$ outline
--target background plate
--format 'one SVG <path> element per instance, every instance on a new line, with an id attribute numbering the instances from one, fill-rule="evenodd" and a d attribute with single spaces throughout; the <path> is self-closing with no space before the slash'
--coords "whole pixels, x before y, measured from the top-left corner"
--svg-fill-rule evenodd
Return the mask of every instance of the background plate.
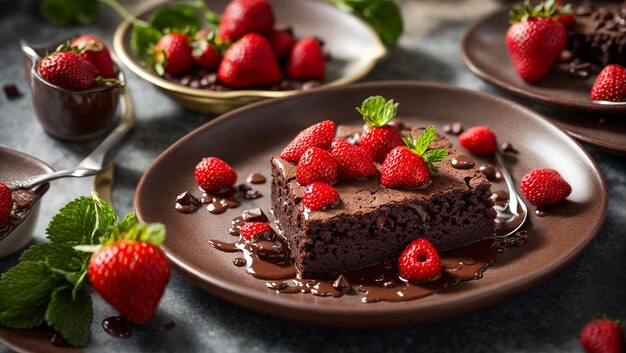
<path id="1" fill-rule="evenodd" d="M 211 293 L 252 309 L 297 320 L 344 326 L 387 326 L 434 319 L 477 309 L 534 286 L 565 267 L 588 246 L 606 217 L 607 193 L 603 178 L 595 164 L 577 142 L 556 126 L 532 111 L 509 100 L 445 85 L 407 82 L 378 82 L 320 90 L 239 109 L 204 125 L 177 142 L 156 159 L 140 181 L 134 200 L 134 206 L 139 218 L 146 222 L 163 222 L 168 230 L 168 237 L 163 247 L 175 267 L 188 278 Z M 362 304 L 357 296 L 345 296 L 339 299 L 319 298 L 307 295 L 284 295 L 268 290 L 264 281 L 256 280 L 231 263 L 236 254 L 221 253 L 207 245 L 209 239 L 233 240 L 228 231 L 230 220 L 247 208 L 260 207 L 267 211 L 270 206 L 269 182 L 259 188 L 265 196 L 253 201 L 244 201 L 241 207 L 217 216 L 202 210 L 192 215 L 184 215 L 173 210 L 176 195 L 186 190 L 198 190 L 193 175 L 194 166 L 203 156 L 215 156 L 230 162 L 239 174 L 239 182 L 243 182 L 250 172 L 260 172 L 269 178 L 269 157 L 277 154 L 301 129 L 324 119 L 332 119 L 337 123 L 361 125 L 360 115 L 353 109 L 365 98 L 377 94 L 396 99 L 400 104 L 399 115 L 412 124 L 434 124 L 440 128 L 445 124 L 460 121 L 467 127 L 485 123 L 495 130 L 501 142 L 512 142 L 520 151 L 516 157 L 509 157 L 508 162 L 514 178 L 518 181 L 530 168 L 555 167 L 572 185 L 573 191 L 567 202 L 557 208 L 550 217 L 540 218 L 531 215 L 526 228 L 530 234 L 530 242 L 524 246 L 501 254 L 494 265 L 487 270 L 483 279 L 462 284 L 436 295 L 410 302 Z M 493 189 L 505 189 L 502 184 Z"/>

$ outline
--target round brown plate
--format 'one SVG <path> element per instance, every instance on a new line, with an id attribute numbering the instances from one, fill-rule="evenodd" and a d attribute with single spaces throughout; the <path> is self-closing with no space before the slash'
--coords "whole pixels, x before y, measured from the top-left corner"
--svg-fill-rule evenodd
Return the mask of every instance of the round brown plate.
<path id="1" fill-rule="evenodd" d="M 605 183 L 595 164 L 579 144 L 561 129 L 529 109 L 508 100 L 490 95 L 439 84 L 403 82 L 374 82 L 343 87 L 323 89 L 283 99 L 265 102 L 236 110 L 204 125 L 177 142 L 158 157 L 142 178 L 135 194 L 134 207 L 140 220 L 147 222 L 163 222 L 169 231 L 163 247 L 174 266 L 189 279 L 209 292 L 230 301 L 252 309 L 292 319 L 324 324 L 358 327 L 396 325 L 440 318 L 480 308 L 537 285 L 568 265 L 590 244 L 605 218 L 607 195 Z M 332 119 L 339 124 L 362 125 L 361 117 L 354 109 L 365 98 L 378 94 L 400 101 L 399 115 L 411 125 L 435 124 L 440 130 L 444 124 L 460 121 L 466 127 L 484 123 L 495 130 L 501 142 L 512 142 L 521 152 L 507 159 L 514 177 L 517 182 L 530 168 L 555 167 L 572 185 L 573 191 L 567 202 L 556 208 L 550 217 L 540 218 L 531 215 L 526 226 L 532 239 L 525 246 L 502 253 L 480 280 L 464 283 L 436 295 L 408 302 L 362 304 L 358 295 L 348 295 L 338 299 L 322 298 L 299 294 L 278 294 L 268 289 L 263 281 L 255 279 L 232 264 L 235 254 L 219 252 L 208 245 L 209 239 L 234 240 L 228 233 L 230 221 L 245 209 L 259 207 L 267 211 L 270 206 L 269 182 L 257 187 L 265 196 L 252 201 L 242 200 L 242 207 L 228 210 L 224 215 L 213 215 L 202 209 L 191 215 L 180 214 L 174 210 L 176 195 L 186 190 L 198 192 L 193 175 L 194 166 L 204 156 L 216 156 L 230 163 L 238 171 L 240 183 L 252 172 L 259 172 L 270 178 L 270 157 L 277 155 L 299 130 L 325 119 Z M 497 190 L 504 189 L 504 185 L 496 185 Z"/>
<path id="2" fill-rule="evenodd" d="M 620 155 L 626 155 L 626 121 L 611 117 L 592 117 L 581 114 L 566 114 L 555 112 L 550 114 L 551 119 L 563 128 L 568 131 L 571 135 L 580 140 L 609 152 Z"/>
<path id="3" fill-rule="evenodd" d="M 607 114 L 626 114 L 626 103 L 600 103 L 591 101 L 589 95 L 599 69 L 595 68 L 593 75 L 584 80 L 576 79 L 570 76 L 567 69 L 569 64 L 559 64 L 548 73 L 544 78 L 533 84 L 528 84 L 518 76 L 511 63 L 505 43 L 505 35 L 509 26 L 508 19 L 508 12 L 510 8 L 506 7 L 491 14 L 480 20 L 467 31 L 462 40 L 461 44 L 462 58 L 471 71 L 484 80 L 498 87 L 516 95 L 550 106 L 577 111 Z"/>

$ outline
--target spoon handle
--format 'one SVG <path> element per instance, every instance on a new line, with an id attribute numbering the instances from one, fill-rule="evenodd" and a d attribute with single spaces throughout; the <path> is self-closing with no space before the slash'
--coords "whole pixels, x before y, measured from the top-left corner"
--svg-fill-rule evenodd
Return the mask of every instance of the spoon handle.
<path id="1" fill-rule="evenodd" d="M 519 196 L 516 190 L 515 185 L 509 172 L 505 165 L 501 150 L 499 148 L 495 153 L 495 157 L 499 168 L 500 168 L 508 190 L 509 196 L 509 211 L 515 215 L 519 215 L 518 208 L 518 204 Z"/>

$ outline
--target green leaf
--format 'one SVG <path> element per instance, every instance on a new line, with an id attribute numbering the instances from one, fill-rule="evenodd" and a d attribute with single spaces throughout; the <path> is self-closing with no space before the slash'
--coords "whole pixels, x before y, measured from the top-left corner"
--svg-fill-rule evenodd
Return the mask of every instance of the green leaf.
<path id="1" fill-rule="evenodd" d="M 150 48 L 154 46 L 159 40 L 162 36 L 162 33 L 157 29 L 146 23 L 138 22 L 133 24 L 133 29 L 131 33 L 130 43 L 132 51 L 143 60 L 146 60 L 150 55 Z"/>
<path id="2" fill-rule="evenodd" d="M 97 0 L 42 0 L 40 7 L 40 12 L 47 21 L 55 25 L 61 26 L 80 25 L 86 25 L 91 23 L 95 18 L 99 11 L 99 5 Z"/>
<path id="3" fill-rule="evenodd" d="M 385 45 L 390 46 L 395 46 L 404 29 L 403 19 L 399 8 L 394 0 L 330 0 L 337 6 L 359 17 L 369 24 L 377 33 Z"/>
<path id="4" fill-rule="evenodd" d="M 50 299 L 51 292 L 54 287 L 63 283 L 63 280 L 51 272 L 45 263 L 41 262 L 27 261 L 23 261 L 18 264 L 3 274 L 0 283 L 0 324 L 7 327 L 28 329 L 38 326 L 43 322 L 43 313 Z"/>
<path id="5" fill-rule="evenodd" d="M 434 149 L 425 152 L 422 157 L 428 166 L 432 173 L 439 173 L 439 169 L 432 163 L 440 162 L 444 160 L 448 155 L 448 151 L 444 149 Z"/>
<path id="6" fill-rule="evenodd" d="M 85 255 L 78 252 L 71 247 L 63 244 L 45 243 L 42 244 L 38 244 L 26 250 L 20 257 L 20 261 L 41 261 L 48 265 L 48 267 L 70 272 L 76 271 L 80 271 L 85 260 Z"/>
<path id="7" fill-rule="evenodd" d="M 363 101 L 362 106 L 355 109 L 360 113 L 361 113 L 365 122 L 370 126 L 382 127 L 386 125 L 396 116 L 399 104 L 395 103 L 393 99 L 387 100 L 381 96 L 372 96 Z"/>
<path id="8" fill-rule="evenodd" d="M 162 32 L 166 30 L 171 31 L 179 31 L 188 30 L 195 32 L 199 30 L 201 26 L 201 22 L 192 5 L 181 2 L 179 3 L 172 3 L 166 4 L 158 8 L 149 18 L 149 22 L 153 27 Z"/>
<path id="9" fill-rule="evenodd" d="M 53 243 L 64 244 L 70 246 L 82 244 L 95 244 L 100 243 L 106 234 L 109 227 L 117 222 L 118 219 L 113 209 L 104 201 L 99 198 L 95 194 L 90 197 L 81 197 L 64 206 L 53 218 L 46 230 L 48 237 Z"/>
<path id="10" fill-rule="evenodd" d="M 422 156 L 434 139 L 436 135 L 436 131 L 435 127 L 431 125 L 426 128 L 420 135 L 415 143 L 415 147 L 411 150 L 416 154 Z"/>
<path id="11" fill-rule="evenodd" d="M 52 294 L 50 302 L 45 313 L 45 319 L 48 325 L 55 329 L 69 343 L 75 346 L 84 346 L 88 343 L 90 327 L 93 317 L 93 310 L 91 296 L 84 290 L 79 291 L 73 296 L 71 287 L 61 287 L 55 289 Z"/>
<path id="12" fill-rule="evenodd" d="M 157 246 L 161 245 L 165 239 L 166 230 L 164 225 L 157 223 L 150 224 L 136 224 L 126 229 L 122 223 L 118 228 L 113 227 L 105 243 L 106 245 L 122 240 L 131 240 L 147 242 Z"/>

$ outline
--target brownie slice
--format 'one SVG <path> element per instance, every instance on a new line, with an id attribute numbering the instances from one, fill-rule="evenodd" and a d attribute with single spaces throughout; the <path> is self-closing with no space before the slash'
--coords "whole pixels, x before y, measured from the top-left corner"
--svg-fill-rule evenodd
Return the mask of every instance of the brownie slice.
<path id="1" fill-rule="evenodd" d="M 396 259 L 409 242 L 420 237 L 428 238 L 439 250 L 452 248 L 494 237 L 496 213 L 491 198 L 490 183 L 476 167 L 469 169 L 454 169 L 449 161 L 459 153 L 448 140 L 438 134 L 430 148 L 443 148 L 449 151 L 447 159 L 437 164 L 441 172 L 432 176 L 432 182 L 426 189 L 410 190 L 381 188 L 376 178 L 347 182 L 338 182 L 335 186 L 340 196 L 340 204 L 333 208 L 320 211 L 306 212 L 301 202 L 304 188 L 296 182 L 295 165 L 278 158 L 272 158 L 272 205 L 274 214 L 282 229 L 301 277 L 306 278 L 321 277 L 378 264 L 388 260 Z M 338 128 L 338 137 L 357 141 L 361 129 L 342 126 Z"/>
<path id="2" fill-rule="evenodd" d="M 621 4 L 609 4 L 601 6 L 596 6 L 588 2 L 580 5 L 574 9 L 575 24 L 569 33 L 568 45 L 577 58 L 597 64 L 603 67 L 614 63 L 622 65 L 626 65 L 626 2 Z"/>

